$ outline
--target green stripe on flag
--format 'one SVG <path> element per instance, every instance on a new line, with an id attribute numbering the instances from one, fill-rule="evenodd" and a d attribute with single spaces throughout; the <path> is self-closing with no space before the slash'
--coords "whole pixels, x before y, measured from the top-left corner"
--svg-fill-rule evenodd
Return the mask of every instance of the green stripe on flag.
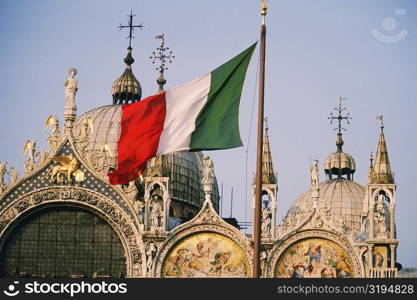
<path id="1" fill-rule="evenodd" d="M 244 81 L 247 69 L 253 52 L 257 43 L 256 43 L 232 59 L 211 72 L 211 83 L 207 101 L 197 117 L 196 122 L 196 128 L 191 137 L 190 146 L 190 150 L 195 151 L 233 148 L 242 146 L 239 129 L 239 105 Z"/>

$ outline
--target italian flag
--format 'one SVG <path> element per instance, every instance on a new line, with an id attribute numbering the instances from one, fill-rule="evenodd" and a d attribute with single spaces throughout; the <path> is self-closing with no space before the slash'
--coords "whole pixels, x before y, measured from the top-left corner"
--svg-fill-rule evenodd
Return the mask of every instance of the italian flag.
<path id="1" fill-rule="evenodd" d="M 155 156 L 183 150 L 195 151 L 225 149 L 238 147 L 242 146 L 239 130 L 239 104 L 246 71 L 256 44 L 256 43 L 232 59 L 211 72 L 183 85 L 172 88 L 132 104 L 123 105 L 121 116 L 121 130 L 118 145 L 118 162 L 116 171 L 108 173 L 110 184 L 126 184 L 137 178 L 144 172 L 147 160 Z"/>

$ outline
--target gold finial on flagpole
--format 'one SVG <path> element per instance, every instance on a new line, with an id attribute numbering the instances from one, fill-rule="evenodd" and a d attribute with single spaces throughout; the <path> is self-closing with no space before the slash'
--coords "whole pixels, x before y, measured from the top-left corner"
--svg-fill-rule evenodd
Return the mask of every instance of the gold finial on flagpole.
<path id="1" fill-rule="evenodd" d="M 267 3 L 265 0 L 261 0 L 261 12 L 262 20 L 262 24 L 265 24 L 265 17 L 267 13 L 268 4 Z"/>

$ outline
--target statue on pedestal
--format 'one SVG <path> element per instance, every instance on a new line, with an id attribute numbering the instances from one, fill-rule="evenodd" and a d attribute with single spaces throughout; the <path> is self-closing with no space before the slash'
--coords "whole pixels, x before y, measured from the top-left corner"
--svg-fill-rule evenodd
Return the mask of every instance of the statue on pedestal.
<path id="1" fill-rule="evenodd" d="M 161 197 L 157 195 L 153 195 L 152 199 L 153 199 L 152 203 L 151 218 L 151 227 L 155 228 L 162 227 L 163 209 L 162 205 L 162 201 Z"/>
<path id="2" fill-rule="evenodd" d="M 261 229 L 262 235 L 264 235 L 269 236 L 271 233 L 271 227 L 272 213 L 270 208 L 268 204 L 269 204 L 268 201 L 264 201 L 264 206 L 262 210 L 262 222 Z"/>
<path id="3" fill-rule="evenodd" d="M 78 82 L 76 78 L 75 77 L 77 74 L 77 69 L 73 68 L 69 69 L 69 76 L 66 80 L 64 84 L 66 88 L 65 89 L 65 94 L 66 106 L 69 107 L 76 107 L 75 102 L 75 96 L 78 90 Z"/>
<path id="4" fill-rule="evenodd" d="M 314 160 L 310 170 L 311 172 L 311 186 L 313 190 L 318 190 L 319 188 L 319 176 L 318 161 L 316 160 Z"/>

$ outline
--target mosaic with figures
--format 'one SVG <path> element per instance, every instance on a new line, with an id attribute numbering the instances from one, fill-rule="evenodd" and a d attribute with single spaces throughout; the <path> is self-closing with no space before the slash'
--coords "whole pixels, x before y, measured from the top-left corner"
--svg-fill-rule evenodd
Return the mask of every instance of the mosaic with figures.
<path id="1" fill-rule="evenodd" d="M 170 252 L 165 260 L 162 270 L 162 277 L 247 277 L 250 271 L 247 259 L 243 251 L 237 243 L 230 239 L 222 235 L 214 233 L 198 233 L 184 239 L 179 242 Z"/>
<path id="2" fill-rule="evenodd" d="M 281 256 L 278 261 L 275 271 L 275 277 L 300 278 L 347 278 L 354 277 L 352 264 L 351 260 L 345 250 L 335 243 L 330 240 L 315 238 L 313 239 L 307 239 L 299 241 L 289 247 Z"/>

